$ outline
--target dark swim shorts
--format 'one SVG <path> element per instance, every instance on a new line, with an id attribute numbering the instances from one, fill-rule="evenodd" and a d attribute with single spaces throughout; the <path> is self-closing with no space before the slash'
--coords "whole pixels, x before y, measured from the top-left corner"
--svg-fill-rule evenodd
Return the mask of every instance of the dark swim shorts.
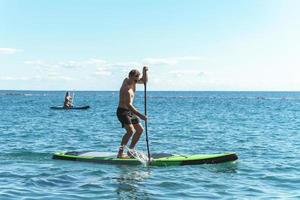
<path id="1" fill-rule="evenodd" d="M 117 111 L 117 115 L 118 119 L 121 123 L 122 124 L 122 128 L 124 128 L 124 125 L 127 124 L 127 125 L 132 124 L 138 124 L 139 122 L 139 118 L 130 111 L 129 110 L 124 108 L 118 107 Z"/>

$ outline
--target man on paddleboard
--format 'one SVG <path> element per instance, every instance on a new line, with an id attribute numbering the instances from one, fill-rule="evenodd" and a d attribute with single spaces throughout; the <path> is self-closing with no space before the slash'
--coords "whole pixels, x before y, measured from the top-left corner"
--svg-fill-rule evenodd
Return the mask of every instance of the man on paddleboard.
<path id="1" fill-rule="evenodd" d="M 148 79 L 147 73 L 148 69 L 145 65 L 143 68 L 143 75 L 141 79 L 139 70 L 134 69 L 129 72 L 128 78 L 125 78 L 122 85 L 120 89 L 119 98 L 119 104 L 117 110 L 117 116 L 122 125 L 122 128 L 125 128 L 126 132 L 122 138 L 121 144 L 117 156 L 119 158 L 126 158 L 131 156 L 129 152 L 128 155 L 123 155 L 124 149 L 132 135 L 133 135 L 129 148 L 133 150 L 143 131 L 143 126 L 139 122 L 139 118 L 143 120 L 147 120 L 147 116 L 142 114 L 133 106 L 133 102 L 136 89 L 136 84 L 143 84 L 147 83 Z"/>

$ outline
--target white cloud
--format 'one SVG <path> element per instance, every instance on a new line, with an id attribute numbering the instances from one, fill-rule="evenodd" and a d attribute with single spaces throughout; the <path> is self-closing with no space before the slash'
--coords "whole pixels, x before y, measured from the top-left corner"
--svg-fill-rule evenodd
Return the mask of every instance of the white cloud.
<path id="1" fill-rule="evenodd" d="M 15 53 L 23 51 L 24 50 L 12 48 L 0 48 L 0 54 L 15 54 Z"/>
<path id="2" fill-rule="evenodd" d="M 73 61 L 75 60 L 63 61 L 53 63 L 47 62 L 40 60 L 25 61 L 24 64 L 34 65 L 38 67 L 43 68 L 54 69 L 59 70 L 59 68 L 72 69 L 77 69 L 89 67 L 91 70 L 96 69 L 96 73 L 103 75 L 108 75 L 112 74 L 107 72 L 112 70 L 112 67 L 115 71 L 117 69 L 121 71 L 127 71 L 134 68 L 138 68 L 142 67 L 142 63 L 150 65 L 175 65 L 181 62 L 200 61 L 202 58 L 198 56 L 180 56 L 182 57 L 159 58 L 145 58 L 140 62 L 136 61 L 118 62 L 109 62 L 105 60 L 101 59 L 93 58 L 85 60 Z M 106 70 L 104 71 L 104 67 Z"/>
<path id="3" fill-rule="evenodd" d="M 1 75 L 0 80 L 5 81 L 10 81 L 15 80 L 15 78 L 10 76 L 2 76 Z"/>
<path id="4" fill-rule="evenodd" d="M 5 81 L 27 81 L 32 79 L 29 77 L 20 77 L 6 76 L 2 76 L 1 75 L 0 80 Z"/>
<path id="5" fill-rule="evenodd" d="M 58 63 L 57 64 L 58 67 L 69 68 L 83 68 L 88 66 L 91 67 L 98 67 L 105 66 L 107 63 L 107 61 L 100 59 L 94 59 L 94 58 L 92 59 L 76 61 L 71 60 L 71 61 L 60 62 Z"/>
<path id="6" fill-rule="evenodd" d="M 24 61 L 24 64 L 33 65 L 44 65 L 45 63 L 43 61 L 39 60 L 34 60 L 30 61 Z"/>
<path id="7" fill-rule="evenodd" d="M 81 72 L 82 73 L 92 74 L 92 76 L 111 76 L 116 71 L 123 73 L 128 71 L 133 68 L 137 68 L 141 66 L 141 64 L 137 62 L 107 62 L 106 60 L 93 58 L 91 59 L 75 61 L 74 60 L 55 62 L 57 63 L 52 63 L 40 60 L 35 60 L 25 61 L 24 63 L 29 65 L 33 65 L 39 69 L 41 73 L 46 73 L 50 79 L 72 80 L 69 78 L 62 78 L 65 73 L 72 73 L 72 74 Z M 74 69 L 79 70 L 76 72 L 74 72 Z"/>
<path id="8" fill-rule="evenodd" d="M 108 76 L 112 74 L 112 73 L 108 68 L 100 67 L 98 68 L 97 68 L 95 73 L 93 74 L 103 76 Z"/>
<path id="9" fill-rule="evenodd" d="M 56 80 L 69 81 L 73 81 L 77 79 L 68 76 L 58 75 L 51 75 L 49 76 L 45 79 L 52 80 Z"/>
<path id="10" fill-rule="evenodd" d="M 49 80 L 57 80 L 70 81 L 77 80 L 71 77 L 65 76 L 64 76 L 57 74 L 49 74 L 45 76 L 38 75 L 32 76 L 0 76 L 0 80 L 3 81 L 39 81 L 44 80 L 42 81 Z"/>
<path id="11" fill-rule="evenodd" d="M 205 76 L 206 73 L 202 71 L 198 70 L 173 70 L 175 71 L 170 71 L 169 73 L 177 77 L 189 76 L 192 77 L 190 76 L 197 77 L 201 77 Z"/>
<path id="12" fill-rule="evenodd" d="M 180 56 L 182 57 L 177 57 L 159 58 L 147 58 L 143 59 L 143 63 L 150 65 L 175 65 L 181 62 L 195 61 L 199 61 L 203 59 L 202 57 L 196 56 Z"/>
<path id="13" fill-rule="evenodd" d="M 105 65 L 107 62 L 105 60 L 97 59 L 88 59 L 90 60 L 73 61 L 74 60 L 62 62 L 57 63 L 58 68 L 59 67 L 68 68 L 83 68 L 88 66 L 97 67 Z"/>
<path id="14" fill-rule="evenodd" d="M 100 65 L 101 66 L 106 64 L 108 62 L 105 60 L 100 59 L 96 59 L 92 58 L 94 59 L 90 59 L 83 62 L 84 63 L 88 65 L 94 65 L 99 66 Z"/>
<path id="15" fill-rule="evenodd" d="M 186 76 L 193 80 L 201 81 L 205 73 L 199 70 L 195 69 L 195 64 L 199 65 L 195 62 L 202 59 L 198 56 L 180 56 L 182 57 L 159 58 L 150 58 L 133 61 L 125 61 L 113 62 L 101 59 L 94 58 L 78 60 L 64 60 L 53 62 L 42 60 L 28 60 L 23 63 L 32 66 L 37 69 L 31 72 L 41 77 L 39 78 L 30 77 L 26 80 L 36 81 L 39 80 L 53 82 L 70 82 L 74 85 L 89 85 L 92 81 L 93 85 L 95 81 L 104 84 L 103 80 L 110 81 L 111 86 L 116 83 L 127 75 L 130 70 L 135 68 L 141 70 L 143 65 L 142 64 L 149 60 L 149 68 L 156 64 L 164 63 L 164 65 L 172 66 L 178 64 L 186 66 L 179 70 L 175 70 L 171 71 L 166 68 L 165 75 L 160 75 L 161 71 L 151 70 L 151 73 L 155 74 L 156 79 L 151 80 L 158 88 L 161 83 L 160 79 L 165 79 L 163 78 L 166 74 L 170 80 L 169 85 L 176 84 L 170 82 L 177 82 L 173 80 L 181 79 Z M 181 82 L 187 80 L 180 80 Z M 189 62 L 193 62 L 195 63 L 187 63 Z"/>
<path id="16" fill-rule="evenodd" d="M 69 69 L 80 68 L 84 68 L 88 66 L 91 67 L 96 67 L 105 66 L 107 62 L 107 61 L 99 59 L 87 59 L 89 60 L 84 60 L 76 61 L 72 60 L 66 61 L 61 61 L 52 63 L 40 60 L 35 60 L 25 61 L 24 64 L 33 65 L 41 67 L 54 68 L 65 68 Z"/>
<path id="17" fill-rule="evenodd" d="M 82 67 L 82 63 L 77 61 L 67 61 L 65 62 L 60 62 L 55 65 L 56 66 L 64 68 L 78 68 Z"/>
<path id="18" fill-rule="evenodd" d="M 133 61 L 129 62 L 119 62 L 107 64 L 106 66 L 110 67 L 127 69 L 128 68 L 133 68 L 141 66 L 141 63 Z"/>
<path id="19" fill-rule="evenodd" d="M 147 58 L 143 60 L 143 62 L 149 65 L 174 65 L 178 63 L 179 62 L 175 59 L 171 58 Z"/>
<path id="20" fill-rule="evenodd" d="M 177 60 L 182 61 L 196 61 L 203 60 L 203 57 L 197 56 L 183 56 L 181 57 L 177 57 L 176 56 Z"/>

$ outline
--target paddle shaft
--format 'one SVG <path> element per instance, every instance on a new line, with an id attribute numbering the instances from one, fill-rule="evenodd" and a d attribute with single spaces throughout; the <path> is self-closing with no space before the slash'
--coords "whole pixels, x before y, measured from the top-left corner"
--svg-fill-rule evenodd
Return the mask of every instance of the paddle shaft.
<path id="1" fill-rule="evenodd" d="M 147 120 L 145 120 L 145 127 L 146 141 L 147 147 L 148 157 L 148 161 L 150 164 L 150 160 L 151 154 L 150 156 L 149 142 L 148 137 L 147 124 Z M 144 104 L 145 112 L 145 116 L 147 116 L 147 85 L 145 81 L 144 86 Z"/>

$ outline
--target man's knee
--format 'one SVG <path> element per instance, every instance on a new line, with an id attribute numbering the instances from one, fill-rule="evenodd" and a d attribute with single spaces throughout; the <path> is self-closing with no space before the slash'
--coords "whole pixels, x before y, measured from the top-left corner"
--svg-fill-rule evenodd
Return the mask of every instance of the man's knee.
<path id="1" fill-rule="evenodd" d="M 126 128 L 126 135 L 131 136 L 135 131 L 134 127 L 130 126 Z"/>
<path id="2" fill-rule="evenodd" d="M 140 126 L 135 127 L 136 132 L 140 134 L 144 131 L 144 128 L 143 127 L 139 125 Z"/>

